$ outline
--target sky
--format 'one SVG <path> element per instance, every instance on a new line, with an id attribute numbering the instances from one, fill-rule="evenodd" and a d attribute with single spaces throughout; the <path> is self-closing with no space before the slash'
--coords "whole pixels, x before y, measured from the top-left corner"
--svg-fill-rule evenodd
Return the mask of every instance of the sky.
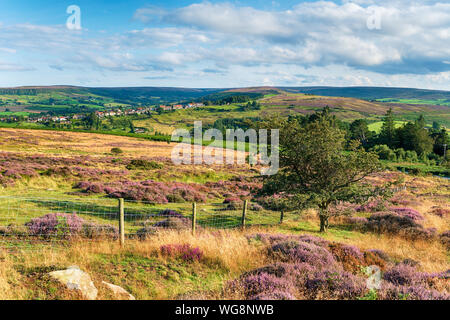
<path id="1" fill-rule="evenodd" d="M 263 86 L 390 86 L 450 90 L 450 1 L 369 0 L 313 1 L 290 0 L 280 1 L 242 0 L 238 1 L 82 0 L 59 1 L 41 0 L 0 1 L 0 87 L 35 85 L 74 85 L 96 87 L 131 86 L 162 86 L 212 88 Z M 67 12 L 68 7 L 76 5 L 81 15 L 76 16 L 76 11 Z"/>

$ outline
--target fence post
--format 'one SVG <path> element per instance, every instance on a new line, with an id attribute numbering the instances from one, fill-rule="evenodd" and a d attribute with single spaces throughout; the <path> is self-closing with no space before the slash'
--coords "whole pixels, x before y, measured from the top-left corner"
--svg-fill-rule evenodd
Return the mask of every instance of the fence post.
<path id="1" fill-rule="evenodd" d="M 125 228 L 124 209 L 124 200 L 125 199 L 121 198 L 119 200 L 119 229 L 120 245 L 123 246 L 125 241 Z"/>
<path id="2" fill-rule="evenodd" d="M 284 211 L 281 211 L 280 217 L 280 221 L 279 224 L 281 225 L 283 223 L 284 217 Z"/>
<path id="3" fill-rule="evenodd" d="M 196 224 L 197 214 L 196 210 L 197 212 L 197 207 L 195 202 L 194 201 L 192 208 L 192 233 L 195 237 L 196 231 Z"/>
<path id="4" fill-rule="evenodd" d="M 246 224 L 246 220 L 247 210 L 248 202 L 249 201 L 245 200 L 243 205 L 242 222 L 242 229 L 245 229 Z"/>

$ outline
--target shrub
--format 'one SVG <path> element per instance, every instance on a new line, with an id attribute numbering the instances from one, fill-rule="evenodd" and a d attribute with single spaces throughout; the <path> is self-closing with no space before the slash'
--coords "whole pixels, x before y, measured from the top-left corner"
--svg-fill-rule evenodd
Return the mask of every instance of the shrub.
<path id="1" fill-rule="evenodd" d="M 392 208 L 391 210 L 401 216 L 410 218 L 411 219 L 415 221 L 425 220 L 424 219 L 424 217 L 417 211 L 413 209 L 409 208 Z"/>
<path id="2" fill-rule="evenodd" d="M 402 263 L 395 266 L 389 270 L 384 273 L 383 279 L 395 285 L 415 285 L 423 283 L 424 279 L 423 275 L 417 271 L 415 267 L 407 264 Z"/>
<path id="3" fill-rule="evenodd" d="M 29 229 L 30 233 L 37 236 L 45 236 L 43 237 L 56 236 L 66 238 L 71 237 L 77 235 L 81 232 L 84 220 L 75 214 L 56 213 L 52 213 L 41 217 L 32 219 L 29 223 L 25 224 Z"/>
<path id="4" fill-rule="evenodd" d="M 162 169 L 163 165 L 159 163 L 154 161 L 150 161 L 142 159 L 134 159 L 125 167 L 129 170 L 143 170 Z"/>
<path id="5" fill-rule="evenodd" d="M 291 292 L 293 287 L 292 283 L 285 279 L 276 277 L 276 276 L 265 273 L 261 273 L 259 274 L 249 275 L 242 277 L 238 281 L 234 286 L 237 286 L 238 290 L 242 290 L 245 296 L 248 298 L 265 293 L 269 293 L 280 290 L 286 292 Z"/>
<path id="6" fill-rule="evenodd" d="M 307 290 L 305 293 L 309 299 L 315 299 L 319 298 L 323 299 L 325 298 L 332 299 L 355 299 L 363 296 L 367 290 L 365 280 L 361 277 L 356 276 L 348 272 L 344 271 L 329 269 L 331 270 L 326 270 L 317 272 L 306 280 L 305 286 Z"/>
<path id="7" fill-rule="evenodd" d="M 357 207 L 356 206 L 356 211 L 359 212 L 376 212 L 385 210 L 387 205 L 386 201 L 380 200 L 374 200 L 366 203 Z"/>
<path id="8" fill-rule="evenodd" d="M 369 217 L 366 224 L 366 228 L 371 231 L 379 233 L 385 233 L 398 234 L 402 232 L 405 236 L 409 235 L 414 236 L 413 233 L 416 229 L 419 234 L 423 228 L 423 227 L 407 216 L 402 216 L 395 213 L 390 212 L 388 213 L 376 213 Z"/>
<path id="9" fill-rule="evenodd" d="M 431 240 L 435 238 L 436 236 L 436 231 L 438 231 L 434 228 L 428 228 L 426 229 L 422 227 L 414 227 L 410 228 L 407 228 L 400 230 L 399 235 L 412 240 Z"/>
<path id="10" fill-rule="evenodd" d="M 450 230 L 448 230 L 440 234 L 439 238 L 441 242 L 442 243 L 448 248 L 450 248 Z"/>
<path id="11" fill-rule="evenodd" d="M 299 241 L 286 241 L 284 242 L 276 243 L 269 248 L 269 254 L 274 257 L 277 257 L 286 262 L 295 262 L 293 263 L 303 262 L 319 268 L 335 264 L 335 260 L 332 254 L 326 249 L 320 246 L 311 243 Z"/>
<path id="12" fill-rule="evenodd" d="M 450 214 L 450 210 L 448 209 L 443 208 L 439 207 L 433 207 L 431 213 L 442 218 L 443 218 L 449 215 Z"/>
<path id="13" fill-rule="evenodd" d="M 153 227 L 160 228 L 176 230 L 183 230 L 191 228 L 191 220 L 187 218 L 183 217 L 168 217 L 167 219 L 157 222 L 153 225 Z"/>
<path id="14" fill-rule="evenodd" d="M 371 249 L 367 251 L 385 261 L 388 262 L 390 261 L 390 257 L 383 251 L 378 249 Z"/>
<path id="15" fill-rule="evenodd" d="M 185 220 L 185 217 L 181 214 L 174 210 L 168 209 L 166 209 L 161 211 L 157 214 L 158 216 L 167 217 L 184 218 Z"/>
<path id="16" fill-rule="evenodd" d="M 379 255 L 375 253 L 372 251 L 366 251 L 363 253 L 364 257 L 365 266 L 371 266 L 375 265 L 379 267 L 381 270 L 385 270 L 387 263 L 390 260 L 384 259 Z"/>
<path id="17" fill-rule="evenodd" d="M 344 221 L 348 224 L 352 226 L 360 228 L 366 225 L 368 221 L 368 219 L 364 217 L 346 217 Z"/>
<path id="18" fill-rule="evenodd" d="M 310 243 L 314 244 L 314 245 L 323 247 L 327 247 L 329 243 L 330 242 L 320 237 L 313 236 L 309 235 L 302 235 L 298 237 L 298 240 L 303 242 Z"/>
<path id="19" fill-rule="evenodd" d="M 304 278 L 308 274 L 310 274 L 316 270 L 314 267 L 307 263 L 290 263 L 276 262 L 276 263 L 259 268 L 248 272 L 243 275 L 253 275 L 265 273 L 268 274 L 273 275 L 279 278 L 293 279 Z"/>
<path id="20" fill-rule="evenodd" d="M 418 156 L 416 152 L 417 151 L 411 150 L 407 150 L 405 153 L 405 160 L 411 162 L 418 162 Z"/>
<path id="21" fill-rule="evenodd" d="M 377 154 L 381 160 L 388 160 L 393 161 L 397 160 L 397 156 L 395 152 L 392 150 L 386 145 L 376 145 L 370 150 Z"/>
<path id="22" fill-rule="evenodd" d="M 83 224 L 81 234 L 83 234 L 81 235 L 90 239 L 117 239 L 119 235 L 119 231 L 117 227 L 111 225 L 105 224 L 99 224 L 88 222 L 90 223 L 87 223 Z"/>
<path id="23" fill-rule="evenodd" d="M 200 261 L 203 257 L 203 252 L 200 248 L 196 247 L 192 247 L 188 244 L 170 244 L 168 245 L 164 245 L 160 247 L 161 254 L 165 256 L 175 258 L 179 258 L 185 261 Z"/>
<path id="24" fill-rule="evenodd" d="M 26 226 L 14 224 L 10 224 L 7 226 L 0 226 L 0 236 L 13 236 L 18 237 L 27 236 L 29 232 L 29 230 Z"/>
<path id="25" fill-rule="evenodd" d="M 123 150 L 117 147 L 115 147 L 111 149 L 111 153 L 117 155 L 117 154 L 121 154 L 124 153 Z"/>
<path id="26" fill-rule="evenodd" d="M 424 285 L 402 286 L 396 286 L 390 283 L 383 283 L 381 288 L 378 293 L 380 299 L 385 300 L 450 300 L 450 294 L 442 293 L 436 290 L 428 288 Z"/>
<path id="27" fill-rule="evenodd" d="M 149 239 L 152 236 L 156 234 L 158 230 L 158 228 L 153 226 L 145 226 L 145 227 L 138 230 L 136 235 L 141 241 Z"/>
<path id="28" fill-rule="evenodd" d="M 262 211 L 264 208 L 260 205 L 256 203 L 251 203 L 250 208 L 251 211 Z"/>
<path id="29" fill-rule="evenodd" d="M 266 293 L 262 293 L 258 295 L 256 295 L 250 298 L 250 300 L 273 300 L 271 301 L 278 300 L 296 300 L 295 298 L 290 292 L 286 291 L 278 290 L 274 290 L 276 291 Z"/>
<path id="30" fill-rule="evenodd" d="M 355 272 L 359 270 L 361 266 L 365 264 L 364 260 L 364 256 L 362 252 L 358 248 L 354 246 L 339 244 L 331 244 L 330 249 L 337 261 L 342 263 L 345 270 Z"/>

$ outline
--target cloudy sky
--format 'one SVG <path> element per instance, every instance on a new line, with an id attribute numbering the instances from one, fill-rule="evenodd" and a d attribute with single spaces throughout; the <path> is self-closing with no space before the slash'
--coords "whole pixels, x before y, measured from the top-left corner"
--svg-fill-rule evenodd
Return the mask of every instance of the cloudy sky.
<path id="1" fill-rule="evenodd" d="M 221 1 L 99 0 L 52 1 L 48 0 L 16 0 L 0 2 L 0 86 L 43 85 L 64 84 L 88 86 L 168 86 L 191 87 L 234 87 L 268 85 L 289 86 L 329 85 L 336 86 L 394 86 L 427 88 L 448 90 L 450 86 L 450 1 L 379 0 L 305 1 L 297 0 L 275 1 L 245 0 L 225 2 Z M 75 4 L 81 9 L 80 30 L 67 27 L 67 7 Z"/>

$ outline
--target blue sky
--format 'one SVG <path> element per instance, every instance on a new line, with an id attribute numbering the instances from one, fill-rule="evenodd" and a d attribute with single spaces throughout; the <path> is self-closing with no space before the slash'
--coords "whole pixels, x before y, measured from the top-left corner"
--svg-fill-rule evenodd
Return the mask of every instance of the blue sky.
<path id="1" fill-rule="evenodd" d="M 244 0 L 238 1 L 209 1 L 85 0 L 58 1 L 40 0 L 17 0 L 0 2 L 0 87 L 61 84 L 89 86 L 167 86 L 190 87 L 233 87 L 266 85 L 289 86 L 329 85 L 336 86 L 399 86 L 449 90 L 450 86 L 450 3 L 435 1 L 377 0 L 307 1 L 293 0 L 279 1 Z M 69 30 L 66 26 L 67 15 L 66 10 L 69 5 L 77 5 L 81 11 L 81 30 Z"/>

